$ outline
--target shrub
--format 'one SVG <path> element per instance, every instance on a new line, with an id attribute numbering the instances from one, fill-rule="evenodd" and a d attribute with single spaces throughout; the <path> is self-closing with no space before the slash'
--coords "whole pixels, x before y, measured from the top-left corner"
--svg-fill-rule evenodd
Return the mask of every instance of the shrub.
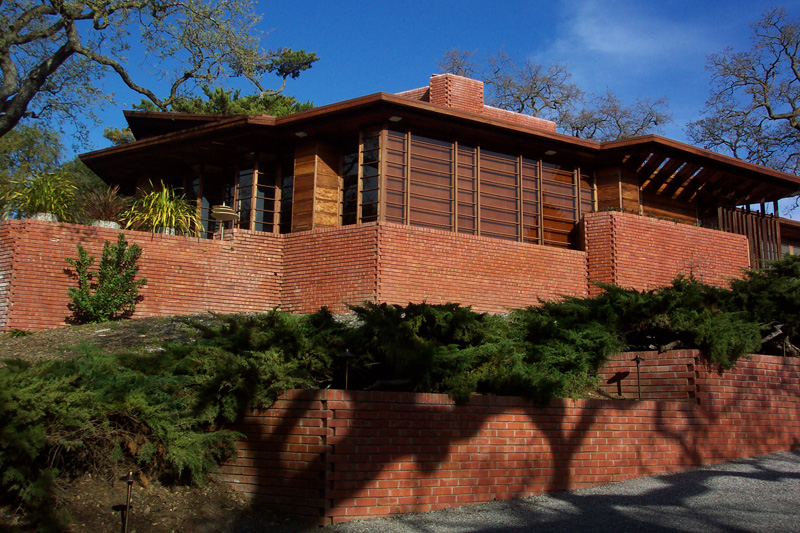
<path id="1" fill-rule="evenodd" d="M 5 203 L 5 217 L 26 218 L 38 213 L 50 213 L 54 215 L 61 221 L 71 221 L 74 217 L 74 204 L 76 196 L 76 187 L 67 174 L 55 172 L 42 172 L 28 177 L 12 181 L 9 190 L 2 196 Z"/>
<path id="2" fill-rule="evenodd" d="M 208 353 L 204 364 L 186 364 L 181 354 L 173 351 L 155 355 L 107 354 L 88 344 L 76 348 L 75 357 L 29 364 L 9 359 L 0 369 L 0 496 L 12 498 L 27 509 L 40 528 L 61 518 L 53 512 L 59 496 L 59 482 L 87 471 L 108 471 L 110 465 L 121 460 L 137 464 L 155 478 L 202 483 L 210 471 L 231 454 L 238 433 L 225 430 L 209 432 L 207 427 L 219 418 L 197 410 L 198 394 L 206 377 L 190 369 L 208 366 L 219 369 L 213 361 L 215 354 Z M 218 392 L 218 401 L 224 401 L 225 390 Z"/>
<path id="3" fill-rule="evenodd" d="M 97 186 L 84 188 L 79 195 L 80 209 L 83 218 L 89 221 L 96 220 L 119 222 L 123 221 L 122 215 L 129 209 L 132 199 L 119 194 L 119 185 L 114 185 L 112 188 L 104 184 Z"/>
<path id="4" fill-rule="evenodd" d="M 201 224 L 197 207 L 186 202 L 185 195 L 178 193 L 176 189 L 162 183 L 158 189 L 151 183 L 151 191 L 144 194 L 133 202 L 132 206 L 123 216 L 127 228 L 158 232 L 166 232 L 171 230 L 181 234 L 195 234 L 201 230 Z"/>
<path id="5" fill-rule="evenodd" d="M 141 248 L 135 244 L 129 246 L 121 232 L 115 245 L 105 240 L 98 272 L 94 273 L 90 271 L 95 259 L 79 243 L 77 259 L 67 258 L 66 260 L 74 269 L 73 275 L 78 279 L 78 287 L 70 287 L 67 292 L 71 302 L 68 307 L 73 313 L 73 320 L 78 323 L 101 322 L 129 316 L 134 312 L 136 303 L 140 300 L 139 289 L 147 283 L 146 279 L 135 280 L 138 273 L 138 260 L 142 252 Z"/>

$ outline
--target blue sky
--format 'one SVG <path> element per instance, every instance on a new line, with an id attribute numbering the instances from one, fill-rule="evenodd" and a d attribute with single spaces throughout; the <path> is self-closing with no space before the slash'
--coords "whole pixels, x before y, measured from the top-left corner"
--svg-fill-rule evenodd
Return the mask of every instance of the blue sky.
<path id="1" fill-rule="evenodd" d="M 265 33 L 264 48 L 288 47 L 317 52 L 321 60 L 286 87 L 286 93 L 319 106 L 380 91 L 397 92 L 426 85 L 445 51 L 453 47 L 489 55 L 501 49 L 512 55 L 546 64 L 553 62 L 564 63 L 573 76 L 573 81 L 586 91 L 596 93 L 610 89 L 628 103 L 638 98 L 668 98 L 675 122 L 664 130 L 665 135 L 685 142 L 684 124 L 697 118 L 708 95 L 709 75 L 705 67 L 708 55 L 732 47 L 742 50 L 750 48 L 750 23 L 759 19 L 764 9 L 777 4 L 758 0 L 694 1 L 662 0 L 658 2 L 617 0 L 534 1 L 438 0 L 351 1 L 315 0 L 284 2 L 261 1 L 257 8 L 263 17 L 259 30 Z M 117 92 L 118 106 L 107 106 L 102 112 L 103 126 L 125 126 L 121 111 L 140 101 L 140 97 L 107 80 L 107 87 Z M 800 17 L 800 0 L 780 3 L 794 19 Z M 105 147 L 108 143 L 101 137 L 102 125 L 91 138 L 91 149 Z"/>
<path id="2" fill-rule="evenodd" d="M 285 93 L 322 105 L 377 92 L 396 92 L 426 85 L 445 51 L 453 47 L 488 55 L 500 50 L 541 63 L 563 62 L 573 75 L 573 81 L 586 91 L 598 93 L 611 89 L 626 101 L 667 96 L 676 121 L 663 132 L 668 136 L 684 141 L 683 124 L 698 117 L 708 93 L 709 75 L 705 68 L 707 56 L 728 47 L 749 49 L 750 23 L 758 19 L 765 8 L 775 3 L 751 0 L 715 1 L 639 1 L 583 0 L 554 2 L 526 1 L 350 1 L 314 0 L 301 2 L 260 2 L 257 9 L 264 16 L 259 29 L 266 34 L 263 45 L 268 48 L 289 47 L 315 51 L 322 59 L 298 79 L 290 82 Z M 104 125 L 125 126 L 121 111 L 141 99 L 115 82 L 105 82 L 118 95 L 118 106 L 107 106 L 102 113 Z M 800 16 L 800 0 L 781 3 L 794 18 Z M 103 147 L 107 142 L 99 135 L 92 135 L 92 148 Z"/>

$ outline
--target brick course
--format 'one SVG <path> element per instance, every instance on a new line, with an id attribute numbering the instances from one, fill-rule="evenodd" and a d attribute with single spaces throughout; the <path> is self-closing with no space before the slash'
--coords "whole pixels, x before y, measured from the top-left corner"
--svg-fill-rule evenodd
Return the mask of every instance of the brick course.
<path id="1" fill-rule="evenodd" d="M 696 362 L 697 352 L 682 351 L 663 355 L 669 361 L 692 360 L 696 366 L 696 400 L 555 400 L 546 406 L 534 406 L 519 398 L 477 396 L 467 405 L 455 405 L 446 395 L 332 390 L 287 391 L 272 409 L 252 412 L 238 428 L 248 436 L 240 445 L 237 462 L 223 468 L 222 478 L 252 496 L 323 524 L 409 512 L 422 512 L 501 499 L 525 497 L 549 491 L 569 490 L 800 447 L 800 360 L 756 355 L 721 375 Z"/>
<path id="2" fill-rule="evenodd" d="M 370 224 L 279 235 L 241 230 L 227 231 L 225 241 L 190 238 L 124 231 L 128 241 L 143 247 L 139 275 L 148 279 L 134 317 L 206 312 L 259 312 L 278 307 L 289 312 L 313 312 L 325 305 L 335 312 L 345 312 L 348 304 L 381 301 L 404 304 L 426 300 L 430 303 L 460 302 L 479 311 L 501 312 L 566 295 L 586 295 L 586 254 L 580 252 L 393 224 Z M 66 272 L 66 257 L 76 257 L 78 243 L 99 258 L 104 240 L 116 241 L 119 230 L 31 220 L 0 221 L 0 328 L 36 330 L 63 326 L 69 318 L 67 288 L 77 284 Z"/>
<path id="3" fill-rule="evenodd" d="M 280 291 L 282 240 L 270 234 L 236 230 L 226 235 L 225 242 L 130 231 L 123 231 L 129 243 L 137 243 L 144 251 L 139 263 L 141 277 L 148 278 L 148 283 L 141 291 L 143 299 L 137 306 L 135 317 L 182 314 L 207 311 L 224 312 L 251 312 L 268 310 L 279 304 Z M 0 223 L 0 284 L 5 283 L 7 307 L 3 316 L 5 329 L 39 330 L 62 326 L 69 317 L 67 288 L 78 283 L 66 273 L 66 257 L 77 257 L 77 245 L 81 244 L 99 262 L 104 240 L 115 242 L 120 230 L 29 220 L 7 220 Z M 0 290 L 0 312 L 2 308 L 3 294 Z"/>
<path id="4" fill-rule="evenodd" d="M 700 281 L 711 285 L 726 286 L 732 278 L 741 277 L 743 270 L 749 266 L 748 244 L 745 236 L 622 212 L 611 212 L 587 213 L 584 218 L 584 227 L 589 280 L 602 282 L 640 290 L 652 289 L 668 285 L 678 275 L 693 276 Z M 596 286 L 591 285 L 588 292 L 593 295 L 601 292 Z"/>
<path id="5" fill-rule="evenodd" d="M 586 296 L 586 264 L 583 252 L 437 230 L 390 224 L 381 227 L 379 244 L 378 273 L 379 300 L 404 305 L 408 303 L 425 301 L 433 304 L 455 302 L 471 305 L 475 311 L 501 312 L 530 305 L 537 305 L 540 300 L 554 300 L 564 296 Z"/>

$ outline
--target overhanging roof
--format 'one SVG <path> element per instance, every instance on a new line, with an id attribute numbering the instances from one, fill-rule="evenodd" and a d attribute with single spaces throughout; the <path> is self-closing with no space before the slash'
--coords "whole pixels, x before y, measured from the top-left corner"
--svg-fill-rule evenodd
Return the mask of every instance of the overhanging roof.
<path id="1" fill-rule="evenodd" d="M 589 167 L 621 166 L 636 174 L 644 191 L 683 201 L 735 205 L 780 199 L 800 193 L 800 177 L 788 174 L 655 135 L 650 135 L 602 143 L 521 125 L 508 121 L 385 93 L 370 95 L 281 117 L 263 116 L 234 116 L 133 112 L 126 112 L 125 116 L 139 141 L 83 154 L 80 159 L 101 176 L 112 181 L 126 180 L 149 166 L 171 162 L 178 165 L 234 162 L 236 157 L 272 143 L 296 141 L 298 131 L 307 136 L 327 136 L 334 139 L 345 133 L 395 117 L 400 119 L 398 127 L 410 126 L 461 139 L 467 136 L 482 142 L 525 152 L 555 151 L 553 158 Z"/>

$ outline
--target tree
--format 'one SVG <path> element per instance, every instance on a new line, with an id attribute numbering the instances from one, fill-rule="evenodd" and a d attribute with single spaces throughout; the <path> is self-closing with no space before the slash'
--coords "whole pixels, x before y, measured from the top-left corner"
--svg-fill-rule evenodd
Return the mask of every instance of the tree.
<path id="1" fill-rule="evenodd" d="M 241 96 L 241 90 L 226 90 L 220 87 L 212 88 L 206 85 L 202 87 L 203 96 L 182 96 L 175 99 L 170 105 L 168 111 L 180 113 L 214 114 L 231 115 L 263 115 L 282 116 L 313 108 L 312 102 L 299 103 L 294 97 L 282 94 L 256 94 Z M 103 136 L 116 146 L 133 142 L 135 138 L 129 128 L 120 129 L 112 127 L 104 128 Z M 133 106 L 136 110 L 155 112 L 160 110 L 150 101 L 144 98 L 140 103 Z"/>
<path id="2" fill-rule="evenodd" d="M 203 96 L 182 96 L 177 98 L 165 109 L 160 110 L 182 113 L 237 115 L 248 114 L 258 115 L 263 114 L 277 116 L 281 116 L 294 113 L 314 107 L 310 102 L 300 103 L 293 97 L 281 94 L 256 94 L 241 96 L 241 90 L 226 90 L 219 87 L 202 86 Z M 144 111 L 160 111 L 151 101 L 144 99 L 138 104 L 133 108 Z"/>
<path id="3" fill-rule="evenodd" d="M 30 125 L 21 125 L 8 134 L 0 138 L 0 191 L 6 188 L 11 181 L 18 180 L 34 174 L 53 172 L 58 168 L 62 150 L 62 145 L 57 132 Z"/>
<path id="4" fill-rule="evenodd" d="M 571 75 L 563 64 L 554 64 L 546 66 L 527 60 L 522 63 L 503 52 L 484 58 L 482 63 L 476 61 L 474 52 L 451 49 L 445 53 L 439 66 L 442 71 L 464 76 L 482 79 L 488 91 L 487 103 L 500 108 L 552 120 L 564 130 L 577 137 L 605 141 L 652 133 L 671 121 L 667 99 L 663 98 L 653 101 L 646 99 L 637 99 L 633 105 L 627 106 L 611 90 L 600 96 L 586 93 L 570 81 Z"/>
<path id="5" fill-rule="evenodd" d="M 709 57 L 707 68 L 711 71 L 711 88 L 703 118 L 687 125 L 687 135 L 695 144 L 756 163 L 796 174 L 800 168 L 800 25 L 797 20 L 791 20 L 783 9 L 772 8 L 765 11 L 759 21 L 753 24 L 752 45 L 750 51 L 738 52 L 731 47 Z"/>
<path id="6" fill-rule="evenodd" d="M 254 27 L 260 18 L 254 14 L 252 0 L 105 0 L 98 2 L 76 2 L 19 0 L 0 4 L 0 137 L 13 130 L 23 118 L 33 119 L 78 120 L 78 113 L 86 112 L 88 102 L 112 99 L 97 86 L 97 80 L 112 72 L 129 88 L 147 98 L 160 110 L 167 110 L 172 103 L 201 86 L 228 75 L 246 79 L 263 95 L 276 94 L 284 89 L 287 79 L 296 78 L 317 60 L 316 54 L 288 49 L 262 50 Z M 157 96 L 155 87 L 147 88 L 135 80 L 125 55 L 131 52 L 138 58 L 144 58 L 156 75 L 150 73 L 146 76 L 167 87 L 165 95 Z M 261 79 L 268 73 L 276 74 L 283 82 L 277 90 L 266 89 Z M 131 50 L 132 42 L 140 42 L 141 49 Z"/>

